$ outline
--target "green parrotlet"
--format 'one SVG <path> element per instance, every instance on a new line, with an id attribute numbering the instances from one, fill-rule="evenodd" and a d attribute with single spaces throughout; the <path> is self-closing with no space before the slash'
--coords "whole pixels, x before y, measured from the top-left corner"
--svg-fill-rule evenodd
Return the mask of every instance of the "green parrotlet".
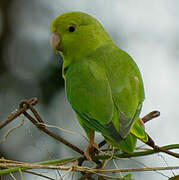
<path id="1" fill-rule="evenodd" d="M 85 155 L 89 161 L 91 160 L 89 152 L 92 148 L 97 147 L 94 141 L 94 135 L 95 131 L 100 132 L 107 142 L 116 148 L 128 153 L 132 153 L 135 147 L 137 138 L 146 143 L 148 141 L 148 137 L 144 130 L 142 123 L 141 124 L 139 116 L 144 98 L 144 90 L 143 83 L 139 69 L 133 59 L 124 51 L 119 48 L 110 37 L 99 22 L 91 16 L 82 12 L 67 12 L 55 18 L 51 25 L 51 47 L 63 57 L 63 70 L 62 74 L 65 81 L 66 96 L 74 111 L 80 124 L 86 133 L 89 139 L 88 145 L 85 151 Z"/>

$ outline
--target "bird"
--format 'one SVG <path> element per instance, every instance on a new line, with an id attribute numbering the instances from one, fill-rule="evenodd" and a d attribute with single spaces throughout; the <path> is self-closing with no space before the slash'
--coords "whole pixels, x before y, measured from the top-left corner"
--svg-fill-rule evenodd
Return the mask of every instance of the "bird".
<path id="1" fill-rule="evenodd" d="M 75 11 L 73 12 L 66 12 L 56 17 L 51 24 L 51 32 L 50 45 L 55 52 L 60 54 L 63 60 L 62 74 L 65 84 L 66 97 L 72 108 L 80 124 L 84 130 L 88 138 L 88 144 L 84 153 L 87 159 L 91 161 L 90 153 L 94 148 L 98 148 L 98 146 L 95 142 L 95 132 L 99 132 L 104 138 L 109 145 L 124 152 L 131 154 L 135 150 L 137 138 L 146 144 L 148 141 L 148 136 L 144 128 L 142 121 L 139 117 L 145 97 L 143 81 L 138 67 L 132 57 L 127 53 L 118 47 L 105 30 L 99 21 L 90 15 L 83 12 Z"/>

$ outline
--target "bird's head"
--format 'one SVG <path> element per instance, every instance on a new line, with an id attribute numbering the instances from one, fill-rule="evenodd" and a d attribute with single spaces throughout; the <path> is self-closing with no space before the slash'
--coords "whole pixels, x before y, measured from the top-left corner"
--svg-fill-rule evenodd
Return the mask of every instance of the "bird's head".
<path id="1" fill-rule="evenodd" d="M 51 38 L 50 42 L 53 49 L 63 55 L 64 59 L 70 61 L 77 61 L 81 59 L 85 56 L 89 54 L 93 51 L 103 43 L 110 40 L 110 38 L 101 25 L 96 19 L 89 15 L 81 12 L 68 12 L 59 16 L 54 19 L 51 25 Z"/>

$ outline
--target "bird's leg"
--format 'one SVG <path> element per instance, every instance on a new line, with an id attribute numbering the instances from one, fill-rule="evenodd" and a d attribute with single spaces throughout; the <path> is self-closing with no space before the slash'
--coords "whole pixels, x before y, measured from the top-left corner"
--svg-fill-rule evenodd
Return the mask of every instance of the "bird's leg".
<path id="1" fill-rule="evenodd" d="M 98 144 L 95 143 L 94 140 L 95 133 L 93 132 L 92 132 L 89 137 L 89 141 L 84 153 L 85 157 L 90 161 L 92 161 L 91 157 L 90 156 L 90 152 L 92 152 L 95 148 L 98 149 L 99 149 Z"/>

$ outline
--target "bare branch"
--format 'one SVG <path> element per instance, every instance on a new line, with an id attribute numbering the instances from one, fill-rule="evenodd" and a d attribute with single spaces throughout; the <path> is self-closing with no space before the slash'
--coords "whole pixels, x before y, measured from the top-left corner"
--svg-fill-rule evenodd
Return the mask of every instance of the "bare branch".
<path id="1" fill-rule="evenodd" d="M 123 153 L 113 155 L 114 159 L 115 157 L 120 158 L 127 158 L 138 157 L 150 155 L 161 152 L 159 151 L 157 151 L 153 149 L 149 150 L 142 151 L 136 152 L 135 152 L 131 154 Z M 92 159 L 95 160 L 103 160 L 111 158 L 111 155 L 106 155 L 106 154 L 104 155 L 100 155 L 92 156 Z M 166 150 L 173 149 L 179 149 L 179 144 L 172 144 L 170 145 L 162 146 L 161 148 Z"/>
<path id="2" fill-rule="evenodd" d="M 19 107 L 19 109 L 13 112 L 9 115 L 7 120 L 0 124 L 0 129 L 4 127 L 11 122 L 16 118 L 22 114 L 23 114 L 39 129 L 48 135 L 52 137 L 62 143 L 69 147 L 75 151 L 81 154 L 82 156 L 84 153 L 84 152 L 76 146 L 72 144 L 58 135 L 55 134 L 46 129 L 44 125 L 41 125 L 44 123 L 42 119 L 38 113 L 34 108 L 33 105 L 37 104 L 38 101 L 37 98 L 33 98 L 27 101 L 24 100 L 20 102 Z M 33 118 L 30 114 L 26 112 L 29 108 L 30 109 L 34 115 L 36 119 Z"/>
<path id="3" fill-rule="evenodd" d="M 156 145 L 155 144 L 151 137 L 148 135 L 148 142 L 146 144 L 153 148 L 156 152 L 163 152 L 177 158 L 179 158 L 179 153 L 176 153 L 168 150 L 164 148 L 160 147 Z"/>
<path id="4" fill-rule="evenodd" d="M 27 170 L 24 170 L 23 172 L 31 174 L 42 177 L 47 179 L 54 180 L 55 180 L 55 179 L 42 174 L 39 174 L 39 173 Z"/>
<path id="5" fill-rule="evenodd" d="M 16 110 L 9 115 L 7 120 L 1 123 L 0 125 L 0 129 L 1 129 L 11 122 L 16 118 L 21 115 L 21 114 L 29 109 L 29 107 L 25 106 L 27 107 L 23 107 L 17 110 Z M 38 101 L 37 98 L 31 98 L 28 102 L 27 100 L 28 104 L 35 105 L 36 105 Z"/>
<path id="6" fill-rule="evenodd" d="M 22 113 L 39 129 L 48 135 L 52 137 L 58 141 L 64 144 L 72 149 L 77 152 L 81 154 L 82 156 L 84 153 L 84 152 L 76 146 L 72 144 L 58 135 L 55 135 L 57 134 L 51 132 L 42 125 L 37 122 L 33 117 L 26 112 Z"/>
<path id="7" fill-rule="evenodd" d="M 145 123 L 159 116 L 160 116 L 160 112 L 158 111 L 153 111 L 143 117 L 142 120 L 144 123 Z"/>
<path id="8" fill-rule="evenodd" d="M 70 171 L 84 172 L 89 173 L 94 173 L 105 177 L 102 173 L 111 173 L 128 172 L 135 172 L 152 171 L 157 171 L 170 170 L 179 169 L 179 166 L 175 166 L 159 167 L 154 167 L 148 168 L 150 167 L 144 168 L 133 168 L 115 169 L 97 169 L 84 166 L 78 166 L 73 164 L 68 166 L 50 165 L 30 164 L 32 163 L 18 163 L 20 164 L 14 163 L 0 163 L 0 167 L 7 168 L 15 167 L 24 168 L 33 169 L 31 168 L 40 169 L 52 169 Z M 4 171 L 0 169 L 0 174 L 2 174 L 1 171 Z M 22 170 L 23 172 L 23 169 Z"/>
<path id="9" fill-rule="evenodd" d="M 16 129 L 21 128 L 19 127 L 23 126 L 24 122 L 24 119 L 22 119 L 21 123 L 9 129 L 2 139 L 0 139 L 0 142 L 2 142 L 6 141 L 7 138 L 10 133 L 11 133 Z"/>

